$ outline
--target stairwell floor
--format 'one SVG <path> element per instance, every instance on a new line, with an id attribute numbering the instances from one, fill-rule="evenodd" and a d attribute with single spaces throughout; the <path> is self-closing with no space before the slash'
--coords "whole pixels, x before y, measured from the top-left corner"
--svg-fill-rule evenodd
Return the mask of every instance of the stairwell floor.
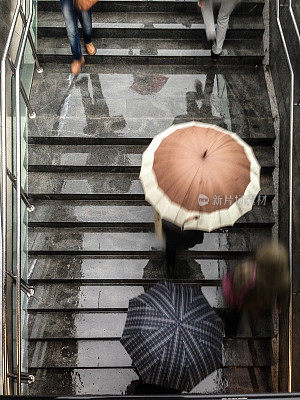
<path id="1" fill-rule="evenodd" d="M 225 230 L 205 235 L 204 244 L 179 255 L 176 280 L 183 282 L 202 283 L 204 292 L 213 307 L 220 313 L 224 308 L 220 287 L 220 280 L 227 269 L 233 267 L 239 259 L 251 253 L 264 238 L 270 237 L 274 219 L 271 202 L 274 195 L 272 173 L 275 165 L 272 145 L 275 139 L 270 107 L 262 66 L 219 66 L 205 67 L 166 65 L 154 66 L 87 64 L 76 79 L 69 72 L 69 64 L 45 63 L 43 75 L 35 75 L 30 99 L 38 117 L 29 121 L 29 193 L 36 207 L 29 220 L 29 280 L 35 287 L 39 302 L 33 299 L 29 303 L 29 369 L 40 381 L 30 387 L 30 394 L 123 394 L 137 376 L 125 351 L 119 342 L 125 320 L 128 300 L 142 292 L 158 280 L 166 276 L 161 245 L 156 240 L 151 222 L 152 211 L 145 201 L 138 180 L 138 173 L 142 152 L 153 136 L 175 123 L 193 120 L 213 123 L 236 132 L 253 146 L 263 168 L 262 190 L 267 199 L 265 204 L 257 205 L 234 230 Z M 195 388 L 194 393 L 226 393 L 266 392 L 272 390 L 272 367 L 274 362 L 271 341 L 277 333 L 274 321 L 244 322 L 237 338 L 226 337 L 224 343 L 224 368 L 213 373 Z"/>

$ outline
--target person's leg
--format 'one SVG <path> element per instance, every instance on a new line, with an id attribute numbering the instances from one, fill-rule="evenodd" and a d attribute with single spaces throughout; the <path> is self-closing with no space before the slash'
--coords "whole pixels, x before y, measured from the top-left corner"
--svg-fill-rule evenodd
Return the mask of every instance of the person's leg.
<path id="1" fill-rule="evenodd" d="M 216 37 L 215 24 L 214 20 L 213 5 L 213 0 L 205 0 L 204 6 L 201 9 L 206 32 L 207 40 L 214 40 Z"/>
<path id="2" fill-rule="evenodd" d="M 241 0 L 222 0 L 221 6 L 218 14 L 216 34 L 216 40 L 214 46 L 213 44 L 212 50 L 214 54 L 220 54 L 222 50 L 224 41 L 225 39 L 228 26 L 229 20 L 230 15 L 235 7 L 239 2 Z"/>
<path id="3" fill-rule="evenodd" d="M 78 17 L 83 30 L 83 35 L 85 45 L 86 44 L 88 44 L 92 42 L 92 12 L 90 8 L 89 10 L 85 11 L 84 10 L 78 11 Z"/>
<path id="4" fill-rule="evenodd" d="M 75 9 L 73 4 L 73 0 L 60 0 L 61 7 L 66 26 L 67 34 L 71 48 L 72 53 L 75 60 L 79 61 L 82 59 L 82 55 L 80 41 L 80 37 L 77 24 L 77 13 Z"/>
<path id="5" fill-rule="evenodd" d="M 86 47 L 86 49 L 89 55 L 93 55 L 97 52 L 92 42 L 92 12 L 90 8 L 88 11 L 78 11 L 78 17 L 80 21 L 83 30 L 83 34 L 84 40 Z"/>

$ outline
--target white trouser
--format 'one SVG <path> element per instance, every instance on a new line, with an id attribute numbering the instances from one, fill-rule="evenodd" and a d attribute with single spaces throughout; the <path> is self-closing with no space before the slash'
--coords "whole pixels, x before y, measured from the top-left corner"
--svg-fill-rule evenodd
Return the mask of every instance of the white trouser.
<path id="1" fill-rule="evenodd" d="M 225 39 L 229 21 L 230 14 L 240 0 L 222 0 L 220 8 L 218 15 L 217 24 L 217 29 L 215 29 L 213 7 L 214 0 L 205 0 L 205 4 L 203 8 L 201 8 L 202 13 L 205 26 L 206 34 L 208 40 L 214 40 L 215 42 L 212 49 L 215 54 L 220 54 L 222 50 L 223 44 Z"/>

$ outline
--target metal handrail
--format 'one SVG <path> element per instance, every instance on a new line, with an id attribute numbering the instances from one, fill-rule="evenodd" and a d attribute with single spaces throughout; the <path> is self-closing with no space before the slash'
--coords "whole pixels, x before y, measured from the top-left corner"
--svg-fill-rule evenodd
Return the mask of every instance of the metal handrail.
<path id="1" fill-rule="evenodd" d="M 16 191 L 17 203 L 17 213 L 16 217 L 17 229 L 17 271 L 16 278 L 17 300 L 17 388 L 17 394 L 21 395 L 21 383 L 23 375 L 21 371 L 21 290 L 24 290 L 24 286 L 21 276 L 21 200 L 25 203 L 26 207 L 31 206 L 27 199 L 21 185 L 21 119 L 20 92 L 23 97 L 26 105 L 31 112 L 31 116 L 33 116 L 29 101 L 20 79 L 20 72 L 26 44 L 28 38 L 30 43 L 33 54 L 37 72 L 41 73 L 43 71 L 38 62 L 35 46 L 30 31 L 33 14 L 33 0 L 29 0 L 29 13 L 27 22 L 21 4 L 21 0 L 17 0 L 17 2 L 3 55 L 1 62 L 1 102 L 2 106 L 1 117 L 1 145 L 2 173 L 1 182 L 2 186 L 1 195 L 1 218 L 2 280 L 2 364 L 3 394 L 9 394 L 8 385 L 8 378 L 13 375 L 8 372 L 7 341 L 7 273 L 8 275 L 7 265 L 7 178 L 12 178 L 12 184 Z M 16 145 L 17 173 L 15 178 L 7 167 L 7 145 L 6 136 L 7 132 L 6 113 L 6 63 L 7 61 L 15 77 L 16 84 L 15 91 L 16 113 Z M 19 16 L 21 17 L 23 29 L 25 28 L 20 45 L 20 50 L 17 57 L 19 58 L 16 67 L 9 56 L 9 50 L 11 45 L 17 22 Z"/>
<path id="2" fill-rule="evenodd" d="M 289 0 L 289 10 L 294 26 L 298 39 L 300 45 L 300 35 L 296 20 L 293 10 L 292 5 L 292 0 Z"/>
<path id="3" fill-rule="evenodd" d="M 28 212 L 30 212 L 34 211 L 34 206 L 30 203 L 26 194 L 23 189 L 22 187 L 21 189 L 21 197 L 23 201 L 27 208 Z M 16 189 L 16 185 L 17 179 L 14 174 L 12 174 L 7 168 L 7 175 L 10 180 L 11 181 L 14 188 Z"/>
<path id="4" fill-rule="evenodd" d="M 22 310 L 21 297 L 22 284 L 21 281 L 22 277 L 21 248 L 21 197 L 22 190 L 21 183 L 21 116 L 20 91 L 20 71 L 28 35 L 31 24 L 33 13 L 33 0 L 29 1 L 29 13 L 20 50 L 15 72 L 15 92 L 16 106 L 15 110 L 16 114 L 16 179 L 17 177 L 16 186 L 16 230 L 17 234 L 16 245 L 16 280 L 17 296 L 16 319 L 17 331 L 16 335 L 17 349 L 17 395 L 21 395 L 21 385 L 22 381 L 21 377 L 22 373 L 21 366 L 21 347 L 22 341 L 21 334 L 22 330 L 21 321 Z"/>
<path id="5" fill-rule="evenodd" d="M 291 79 L 290 94 L 290 110 L 289 133 L 290 140 L 289 149 L 289 235 L 288 233 L 289 248 L 290 281 L 290 288 L 291 290 L 289 302 L 289 326 L 288 339 L 289 353 L 288 360 L 289 358 L 288 387 L 288 391 L 292 392 L 292 342 L 293 326 L 292 313 L 293 273 L 293 159 L 294 137 L 294 73 L 291 61 L 282 27 L 280 19 L 280 0 L 276 0 L 276 19 L 288 65 Z M 289 0 L 289 10 L 292 17 L 298 38 L 300 44 L 300 39 L 299 32 L 292 8 L 292 0 Z"/>

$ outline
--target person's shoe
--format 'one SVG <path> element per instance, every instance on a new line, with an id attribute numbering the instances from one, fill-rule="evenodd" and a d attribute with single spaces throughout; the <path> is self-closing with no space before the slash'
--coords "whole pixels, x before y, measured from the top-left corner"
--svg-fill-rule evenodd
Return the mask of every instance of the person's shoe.
<path id="1" fill-rule="evenodd" d="M 80 73 L 82 65 L 86 62 L 85 61 L 83 55 L 81 60 L 74 60 L 71 65 L 71 70 L 72 74 L 76 76 L 77 75 Z"/>
<path id="2" fill-rule="evenodd" d="M 92 42 L 88 44 L 86 44 L 86 49 L 89 55 L 94 55 L 96 51 L 96 50 Z"/>
<path id="3" fill-rule="evenodd" d="M 217 62 L 219 60 L 220 54 L 218 54 L 214 53 L 212 49 L 211 50 L 211 57 L 214 62 Z"/>

